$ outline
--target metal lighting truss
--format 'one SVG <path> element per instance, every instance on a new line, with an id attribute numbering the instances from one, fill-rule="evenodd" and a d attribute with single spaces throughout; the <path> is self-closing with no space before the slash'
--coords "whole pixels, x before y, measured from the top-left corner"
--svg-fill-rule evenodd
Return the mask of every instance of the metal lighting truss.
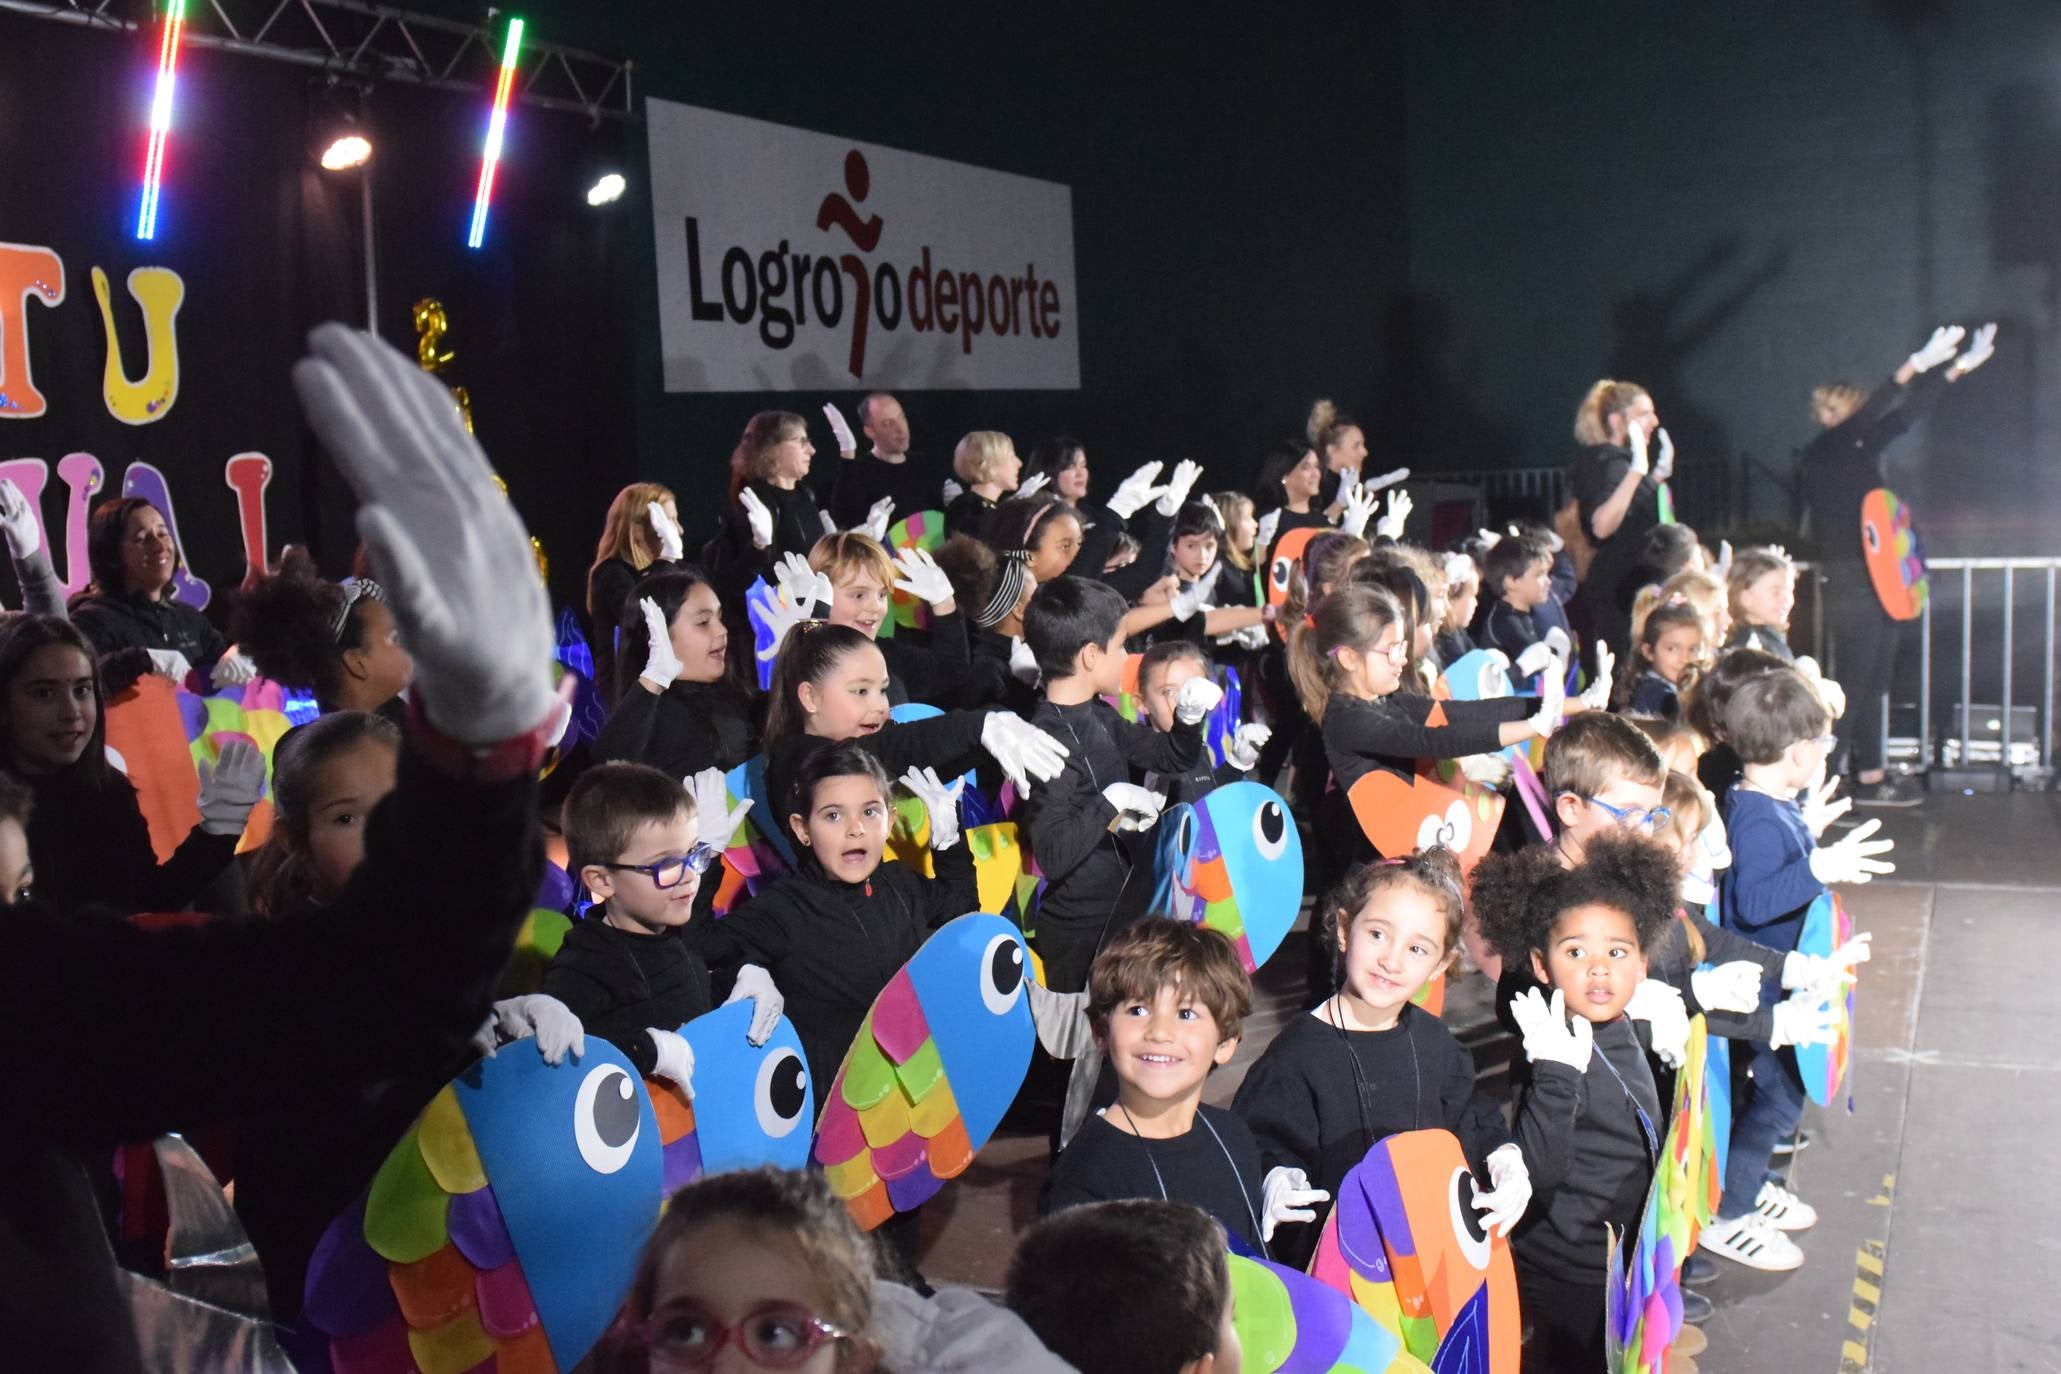
<path id="1" fill-rule="evenodd" d="M 205 0 L 189 0 L 183 43 L 286 61 L 343 75 L 493 95 L 500 63 L 496 32 L 487 27 L 356 0 Z M 634 119 L 632 63 L 561 45 L 525 41 L 522 50 L 513 98 L 531 106 L 584 114 L 591 122 Z M 124 34 L 155 28 L 159 5 L 101 0 L 0 0 L 0 10 Z"/>

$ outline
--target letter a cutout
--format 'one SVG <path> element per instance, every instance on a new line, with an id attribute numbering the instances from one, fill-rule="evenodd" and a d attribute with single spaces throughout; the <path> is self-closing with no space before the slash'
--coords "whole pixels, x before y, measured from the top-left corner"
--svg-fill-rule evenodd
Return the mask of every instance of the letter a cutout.
<path id="1" fill-rule="evenodd" d="M 47 401 L 33 383 L 27 324 L 27 302 L 34 298 L 47 308 L 60 304 L 65 298 L 65 279 L 61 258 L 49 247 L 0 242 L 0 419 L 37 419 L 47 411 Z"/>
<path id="2" fill-rule="evenodd" d="M 186 295 L 183 281 L 175 271 L 160 267 L 142 267 L 129 272 L 126 289 L 142 309 L 145 324 L 146 370 L 140 381 L 130 381 L 123 366 L 106 273 L 97 265 L 90 272 L 106 335 L 104 399 L 111 416 L 134 427 L 162 420 L 176 402 L 180 382 L 175 319 Z"/>

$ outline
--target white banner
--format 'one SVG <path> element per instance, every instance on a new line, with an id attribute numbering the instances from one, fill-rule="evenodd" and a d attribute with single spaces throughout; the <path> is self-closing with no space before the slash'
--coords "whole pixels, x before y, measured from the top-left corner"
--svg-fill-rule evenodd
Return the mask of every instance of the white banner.
<path id="1" fill-rule="evenodd" d="M 652 98 L 646 105 L 665 389 L 670 392 L 970 389 L 1077 389 L 1080 385 L 1070 188 L 1057 184 Z"/>

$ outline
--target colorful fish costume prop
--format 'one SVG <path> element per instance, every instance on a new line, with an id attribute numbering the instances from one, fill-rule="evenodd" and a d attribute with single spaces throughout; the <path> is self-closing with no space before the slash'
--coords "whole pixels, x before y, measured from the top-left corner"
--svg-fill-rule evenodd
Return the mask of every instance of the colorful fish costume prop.
<path id="1" fill-rule="evenodd" d="M 497 996 L 506 997 L 541 991 L 545 972 L 574 923 L 567 914 L 574 899 L 574 885 L 566 871 L 554 863 L 547 861 L 529 912 L 518 930 L 509 964 L 504 971 Z"/>
<path id="2" fill-rule="evenodd" d="M 1811 1099 L 1822 1106 L 1830 1106 L 1837 1098 L 1851 1063 L 1856 984 L 1846 984 L 1836 1040 L 1832 1045 L 1815 1044 L 1798 1046 L 1795 1051 L 1802 1078 Z M 1797 947 L 1801 952 L 1827 957 L 1853 935 L 1854 924 L 1838 893 L 1828 890 L 1820 894 L 1806 912 Z"/>
<path id="3" fill-rule="evenodd" d="M 1307 546 L 1316 535 L 1331 531 L 1305 526 L 1279 535 L 1269 553 L 1266 574 L 1266 603 L 1279 611 L 1286 604 L 1290 591 L 1292 576 L 1299 566 Z M 1291 627 L 1284 619 L 1278 618 L 1273 623 L 1274 634 L 1285 643 Z"/>
<path id="4" fill-rule="evenodd" d="M 762 1048 L 744 1039 L 752 1008 L 740 1001 L 679 1028 L 695 1051 L 695 1097 L 691 1104 L 667 1082 L 642 1079 L 614 1045 L 590 1034 L 584 1055 L 548 1066 L 527 1037 L 480 1061 L 439 1092 L 391 1152 L 362 1198 L 331 1223 L 310 1262 L 305 1291 L 307 1320 L 328 1339 L 337 1374 L 458 1374 L 462 1371 L 570 1371 L 605 1331 L 621 1305 L 638 1258 L 670 1190 L 712 1169 L 805 1163 L 812 1098 L 798 1035 L 784 1018 Z"/>
<path id="5" fill-rule="evenodd" d="M 726 773 L 727 803 L 733 809 L 747 798 L 754 804 L 730 837 L 707 836 L 708 842 L 723 849 L 723 870 L 711 908 L 717 916 L 725 915 L 762 887 L 794 871 L 798 861 L 792 842 L 770 804 L 766 777 L 767 759 L 760 753 Z"/>
<path id="6" fill-rule="evenodd" d="M 1440 845 L 1453 850 L 1466 874 L 1491 847 L 1506 801 L 1497 791 L 1468 780 L 1454 760 L 1435 760 L 1405 780 L 1385 768 L 1375 768 L 1359 779 L 1348 792 L 1348 802 L 1364 834 L 1384 858 L 1401 858 L 1427 846 Z M 1429 723 L 1435 726 L 1446 722 L 1436 703 Z"/>
<path id="7" fill-rule="evenodd" d="M 1271 1262 L 1233 1253 L 1227 1256 L 1234 1299 L 1233 1323 L 1243 1350 L 1243 1368 L 1261 1374 L 1339 1371 L 1343 1374 L 1423 1374 L 1427 1367 L 1406 1351 L 1394 1330 L 1383 1327 L 1339 1292 L 1300 1273 Z"/>
<path id="8" fill-rule="evenodd" d="M 910 548 L 934 552 L 945 542 L 946 534 L 944 513 L 938 510 L 925 510 L 912 513 L 888 526 L 886 546 L 891 555 Z M 877 628 L 877 638 L 891 638 L 897 627 L 928 631 L 932 622 L 931 607 L 923 599 L 898 588 L 890 588 L 890 613 Z"/>
<path id="9" fill-rule="evenodd" d="M 1464 701 L 1507 698 L 1513 694 L 1508 656 L 1491 649 L 1477 649 L 1462 656 L 1446 667 L 1438 683 L 1450 699 Z M 1555 833 L 1550 820 L 1551 808 L 1539 776 L 1544 765 L 1545 741 L 1537 739 L 1507 746 L 1501 752 L 1511 763 L 1515 788 L 1540 838 L 1550 841 Z"/>
<path id="10" fill-rule="evenodd" d="M 1483 1227 L 1473 1203 L 1473 1177 L 1456 1136 L 1442 1129 L 1401 1133 L 1376 1142 L 1342 1182 L 1310 1269 L 1313 1277 L 1347 1296 L 1399 1339 L 1412 1356 L 1442 1374 L 1515 1374 L 1519 1367 L 1522 1332 L 1516 1276 L 1507 1241 Z"/>
<path id="11" fill-rule="evenodd" d="M 956 918 L 933 933 L 876 998 L 825 1097 L 812 1154 L 835 1192 L 867 1231 L 922 1204 L 965 1169 L 993 1132 L 1023 1081 L 1035 1036 L 1025 983 L 1032 977 L 1029 952 L 1018 929 L 1000 916 L 975 913 Z"/>
<path id="12" fill-rule="evenodd" d="M 262 678 L 201 696 L 150 673 L 107 703 L 107 744 L 121 759 L 139 800 L 160 862 L 169 857 L 198 822 L 198 763 L 215 761 L 225 740 L 241 736 L 256 744 L 266 760 L 265 794 L 249 818 L 237 852 L 246 852 L 263 843 L 271 830 L 270 762 L 278 741 L 291 727 L 284 688 Z"/>
<path id="13" fill-rule="evenodd" d="M 1929 579 L 1923 549 L 1911 518 L 1911 508 L 1887 488 L 1875 488 L 1864 497 L 1860 516 L 1863 556 L 1872 585 L 1885 612 L 1899 622 L 1918 618 L 1929 602 Z"/>
<path id="14" fill-rule="evenodd" d="M 1299 834 L 1287 804 L 1272 790 L 1257 782 L 1241 781 L 1216 788 L 1194 803 L 1174 806 L 1159 820 L 1155 869 L 1157 885 L 1151 911 L 1219 931 L 1232 941 L 1248 974 L 1266 962 L 1285 939 L 1299 912 L 1303 887 L 1303 858 Z"/>

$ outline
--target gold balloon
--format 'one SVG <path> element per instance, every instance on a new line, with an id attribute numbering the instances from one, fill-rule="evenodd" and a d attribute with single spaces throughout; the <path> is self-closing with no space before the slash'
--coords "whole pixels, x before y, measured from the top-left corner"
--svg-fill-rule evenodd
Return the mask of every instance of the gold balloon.
<path id="1" fill-rule="evenodd" d="M 418 364 L 426 373 L 437 374 L 456 357 L 453 351 L 442 349 L 442 341 L 450 326 L 444 305 L 436 298 L 422 298 L 412 308 L 413 323 L 418 333 Z M 454 398 L 468 433 L 475 432 L 468 389 L 446 384 Z M 548 582 L 549 561 L 540 541 L 533 535 L 530 541 L 541 581 Z M 496 473 L 493 478 L 504 497 L 509 497 L 507 482 Z"/>

